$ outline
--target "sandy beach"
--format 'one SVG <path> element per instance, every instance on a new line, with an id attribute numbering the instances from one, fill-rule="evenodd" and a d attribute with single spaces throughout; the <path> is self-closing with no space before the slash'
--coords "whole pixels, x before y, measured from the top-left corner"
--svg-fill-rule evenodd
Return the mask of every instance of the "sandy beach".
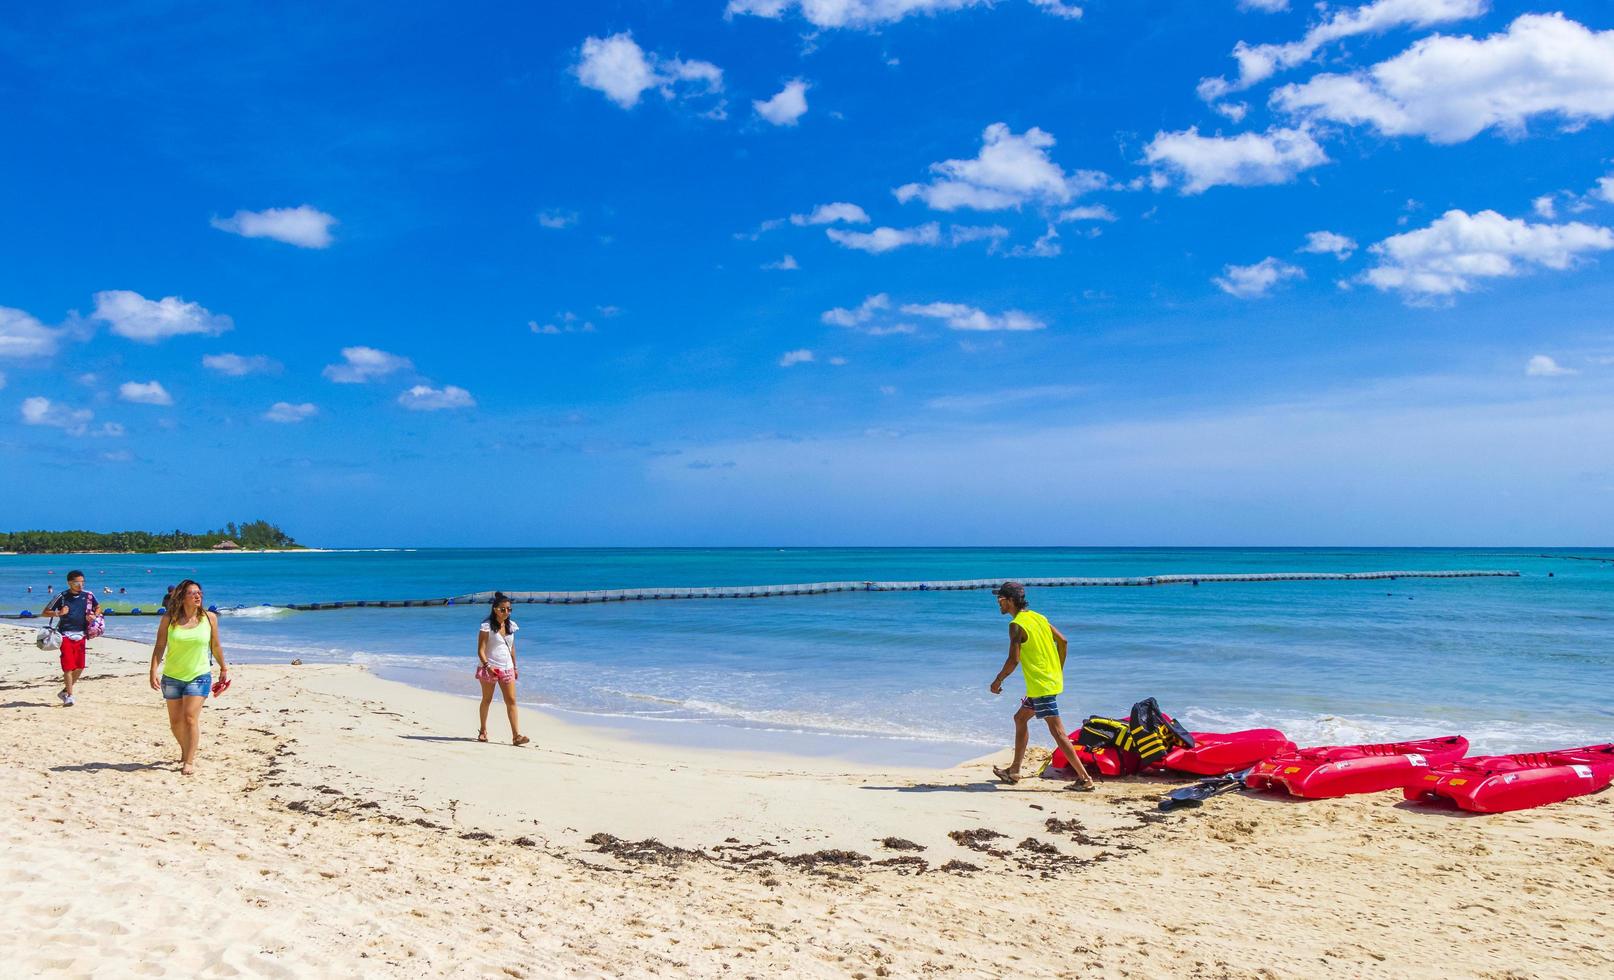
<path id="1" fill-rule="evenodd" d="M 146 686 L 147 648 L 123 640 L 95 640 L 75 708 L 58 707 L 53 657 L 34 648 L 30 631 L 8 625 L 0 631 L 5 866 L 0 873 L 0 959 L 14 975 L 103 976 L 994 976 L 1588 976 L 1614 973 L 1604 910 L 1614 905 L 1609 793 L 1520 814 L 1471 817 L 1398 805 L 1398 793 L 1307 803 L 1223 796 L 1197 811 L 1159 815 L 1153 804 L 1174 783 L 1149 778 L 1107 783 L 1094 795 L 1067 793 L 1056 780 L 994 787 L 985 758 L 944 771 L 870 767 L 803 757 L 663 747 L 525 709 L 526 749 L 497 742 L 504 725 L 496 705 L 492 744 L 475 742 L 475 702 L 380 680 L 357 667 L 240 664 L 231 690 L 206 709 L 199 775 L 181 777 L 159 697 Z"/>

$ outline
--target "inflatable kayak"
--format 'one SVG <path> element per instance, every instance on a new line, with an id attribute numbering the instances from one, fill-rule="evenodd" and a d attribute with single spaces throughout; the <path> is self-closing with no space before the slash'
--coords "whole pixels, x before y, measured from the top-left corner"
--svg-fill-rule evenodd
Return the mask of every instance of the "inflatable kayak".
<path id="1" fill-rule="evenodd" d="M 1483 813 L 1495 813 L 1529 809 L 1596 792 L 1614 783 L 1614 743 L 1546 752 L 1467 758 L 1436 767 L 1404 790 L 1405 799 L 1429 802 L 1448 801 L 1465 810 Z"/>
<path id="2" fill-rule="evenodd" d="M 1192 733 L 1197 745 L 1193 748 L 1176 748 L 1170 751 L 1159 764 L 1160 768 L 1203 776 L 1220 776 L 1248 768 L 1273 755 L 1295 751 L 1295 745 L 1277 729 L 1252 729 L 1228 733 Z"/>
<path id="3" fill-rule="evenodd" d="M 1461 758 L 1467 751 L 1468 741 L 1460 735 L 1385 744 L 1312 747 L 1277 755 L 1260 762 L 1245 780 L 1246 787 L 1255 790 L 1280 790 L 1301 798 L 1330 798 L 1402 788 L 1419 781 L 1433 769 Z"/>
<path id="4" fill-rule="evenodd" d="M 1102 748 L 1095 751 L 1073 743 L 1077 758 L 1091 774 L 1112 777 L 1122 775 L 1122 762 L 1119 754 L 1114 748 Z M 1062 749 L 1055 748 L 1048 767 L 1056 769 L 1071 768 Z"/>
<path id="5" fill-rule="evenodd" d="M 1153 769 L 1164 769 L 1204 776 L 1219 776 L 1247 768 L 1274 754 L 1294 751 L 1295 747 L 1278 729 L 1252 729 L 1228 733 L 1190 732 L 1197 745 L 1193 748 L 1173 748 Z M 1124 766 L 1121 755 L 1113 748 L 1090 749 L 1077 745 L 1077 757 L 1091 772 L 1110 777 L 1122 774 Z M 1063 751 L 1056 749 L 1050 762 L 1051 768 L 1068 768 Z"/>

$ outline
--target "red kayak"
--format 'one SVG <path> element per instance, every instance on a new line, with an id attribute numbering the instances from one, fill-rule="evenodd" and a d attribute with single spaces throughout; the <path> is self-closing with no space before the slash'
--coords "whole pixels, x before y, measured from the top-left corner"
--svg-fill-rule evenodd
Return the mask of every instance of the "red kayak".
<path id="1" fill-rule="evenodd" d="M 1224 775 L 1248 768 L 1273 755 L 1295 751 L 1295 745 L 1277 729 L 1253 729 L 1230 733 L 1192 733 L 1196 743 L 1194 748 L 1174 748 L 1158 763 L 1161 768 L 1204 776 Z"/>
<path id="2" fill-rule="evenodd" d="M 1405 799 L 1429 802 L 1450 801 L 1466 811 L 1496 813 L 1528 809 L 1596 792 L 1614 783 L 1614 743 L 1546 752 L 1468 758 L 1438 766 L 1404 790 Z"/>
<path id="3" fill-rule="evenodd" d="M 1229 733 L 1190 732 L 1196 743 L 1196 748 L 1174 748 L 1154 767 L 1207 776 L 1222 775 L 1247 768 L 1276 753 L 1291 752 L 1296 748 L 1278 729 L 1253 729 Z M 1095 752 L 1078 745 L 1076 749 L 1078 759 L 1090 770 L 1104 776 L 1119 776 L 1125 767 L 1121 755 L 1114 748 L 1101 748 Z M 1050 762 L 1051 768 L 1068 768 L 1063 751 L 1056 749 Z"/>
<path id="4" fill-rule="evenodd" d="M 1113 777 L 1121 774 L 1122 760 L 1115 749 L 1107 747 L 1094 751 L 1077 744 L 1072 740 L 1077 758 L 1091 774 Z M 1071 768 L 1062 749 L 1055 748 L 1048 767 L 1058 769 Z"/>
<path id="5" fill-rule="evenodd" d="M 1439 738 L 1383 744 L 1313 747 L 1274 756 L 1259 763 L 1244 783 L 1249 790 L 1277 789 L 1302 798 L 1330 798 L 1402 788 L 1419 781 L 1433 769 L 1461 758 L 1467 751 L 1468 741 L 1460 735 Z"/>

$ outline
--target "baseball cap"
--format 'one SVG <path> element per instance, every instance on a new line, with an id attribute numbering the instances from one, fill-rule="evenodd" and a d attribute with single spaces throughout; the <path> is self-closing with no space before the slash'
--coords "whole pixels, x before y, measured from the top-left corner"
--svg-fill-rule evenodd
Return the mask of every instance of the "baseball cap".
<path id="1" fill-rule="evenodd" d="M 1025 601 L 1025 589 L 1021 583 L 1010 581 L 1004 583 L 995 591 L 994 595 L 1018 602 Z"/>

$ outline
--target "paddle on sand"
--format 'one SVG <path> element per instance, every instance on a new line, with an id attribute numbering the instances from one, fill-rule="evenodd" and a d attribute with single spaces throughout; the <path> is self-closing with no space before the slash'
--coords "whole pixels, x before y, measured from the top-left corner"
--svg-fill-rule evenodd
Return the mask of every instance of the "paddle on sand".
<path id="1" fill-rule="evenodd" d="M 1195 784 L 1172 791 L 1159 802 L 1159 810 L 1169 810 L 1179 807 L 1193 807 L 1201 805 L 1203 801 L 1212 797 L 1244 788 L 1246 778 L 1255 767 L 1251 767 L 1238 772 L 1202 780 Z"/>

